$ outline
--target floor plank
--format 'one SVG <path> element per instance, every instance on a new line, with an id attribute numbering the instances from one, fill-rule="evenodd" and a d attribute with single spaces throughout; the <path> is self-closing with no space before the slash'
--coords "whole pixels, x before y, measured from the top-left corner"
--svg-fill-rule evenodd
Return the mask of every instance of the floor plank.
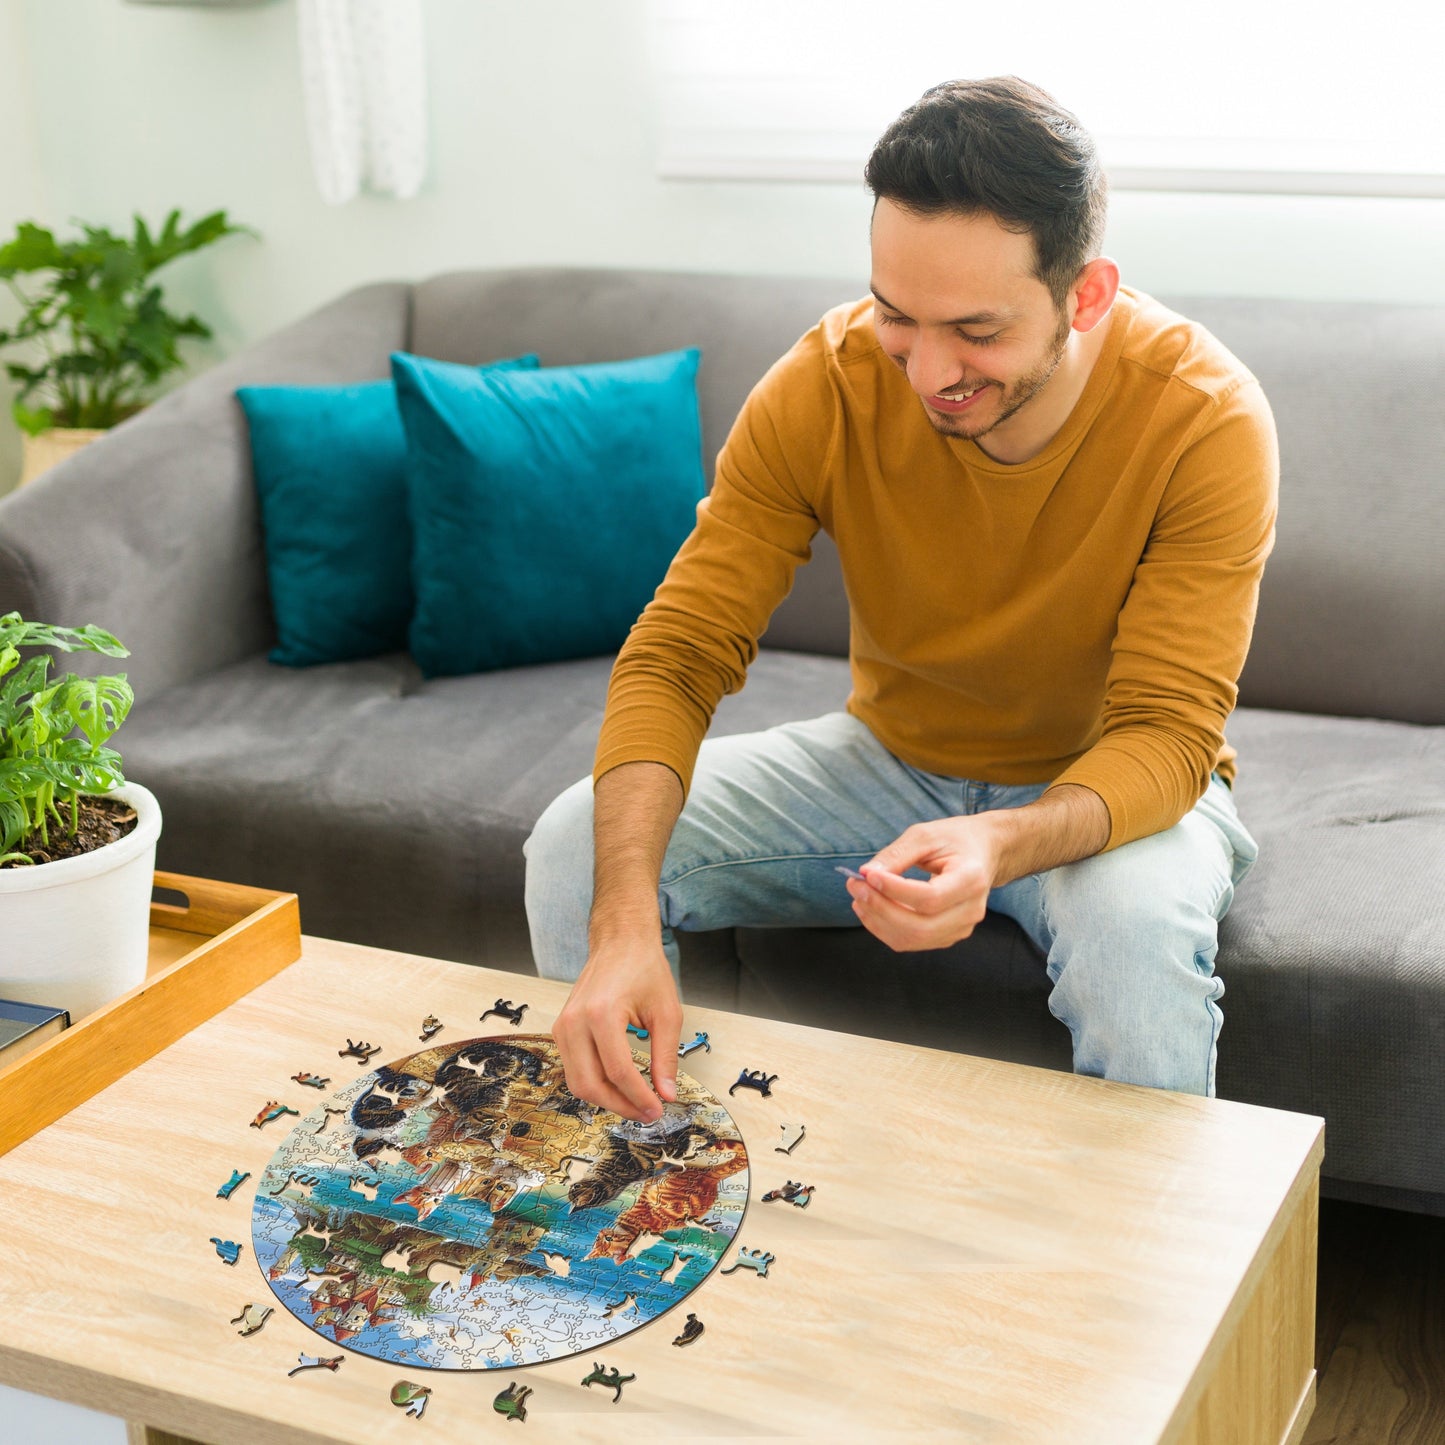
<path id="1" fill-rule="evenodd" d="M 1318 1387 L 1316 1409 L 1302 1445 L 1445 1445 L 1445 1220 L 1334 1200 L 1321 1202 L 1317 1346 Z"/>

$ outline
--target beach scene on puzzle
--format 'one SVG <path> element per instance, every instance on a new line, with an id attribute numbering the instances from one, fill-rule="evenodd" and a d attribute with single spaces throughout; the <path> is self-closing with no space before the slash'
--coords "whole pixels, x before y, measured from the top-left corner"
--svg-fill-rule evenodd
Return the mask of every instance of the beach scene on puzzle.
<path id="1" fill-rule="evenodd" d="M 474 1370 L 515 1367 L 592 1351 L 654 1320 L 681 1302 L 716 1268 L 741 1225 L 748 1194 L 748 1153 L 731 1116 L 719 1101 L 684 1072 L 678 1075 L 678 1098 L 653 1125 L 640 1125 L 576 1099 L 565 1087 L 561 1060 L 549 1035 L 511 1035 L 430 1047 L 364 1074 L 335 1092 L 297 1124 L 260 1179 L 251 1225 L 256 1260 L 281 1305 L 328 1341 L 370 1357 L 424 1368 Z"/>

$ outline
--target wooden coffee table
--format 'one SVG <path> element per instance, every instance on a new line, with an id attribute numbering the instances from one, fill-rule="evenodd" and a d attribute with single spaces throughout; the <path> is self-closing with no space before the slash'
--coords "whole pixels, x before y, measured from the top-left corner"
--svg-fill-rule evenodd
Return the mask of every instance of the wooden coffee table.
<path id="1" fill-rule="evenodd" d="M 132 1438 L 243 1442 L 471 1440 L 512 1431 L 491 1400 L 513 1378 L 532 1387 L 522 1439 L 550 1441 L 776 1437 L 831 1441 L 929 1437 L 968 1441 L 1267 1445 L 1300 1440 L 1311 1409 L 1320 1120 L 689 1007 L 685 1026 L 709 1031 L 713 1053 L 691 1055 L 683 1066 L 723 1098 L 744 1066 L 778 1074 L 770 1100 L 744 1089 L 727 1101 L 752 1151 L 752 1198 L 738 1241 L 776 1256 L 768 1276 L 714 1276 L 689 1298 L 707 1333 L 684 1351 L 672 1347 L 679 1310 L 607 1347 L 602 1363 L 637 1376 L 621 1397 L 580 1387 L 590 1356 L 512 1371 L 428 1374 L 434 1393 L 420 1424 L 388 1402 L 403 1368 L 350 1354 L 341 1369 L 286 1376 L 299 1356 L 337 1350 L 278 1307 L 261 1331 L 243 1339 L 229 1322 L 247 1303 L 272 1301 L 250 1249 L 250 1201 L 286 1126 L 247 1127 L 268 1099 L 308 1110 L 316 1098 L 289 1078 L 307 1068 L 342 1082 L 362 1066 L 336 1055 L 348 1038 L 381 1044 L 374 1063 L 415 1050 L 423 1014 L 445 1021 L 439 1042 L 509 1029 L 477 1018 L 499 996 L 530 1004 L 522 1032 L 548 1030 L 567 990 L 541 980 L 307 937 L 301 959 L 0 1159 L 0 1381 L 144 1422 Z M 790 1177 L 816 1186 L 807 1210 L 758 1201 Z M 790 1157 L 775 1152 L 782 1122 L 807 1124 L 807 1136 Z M 215 1256 L 212 1235 L 247 1246 L 234 1269 Z M 215 1195 L 234 1167 L 253 1175 L 228 1201 Z"/>

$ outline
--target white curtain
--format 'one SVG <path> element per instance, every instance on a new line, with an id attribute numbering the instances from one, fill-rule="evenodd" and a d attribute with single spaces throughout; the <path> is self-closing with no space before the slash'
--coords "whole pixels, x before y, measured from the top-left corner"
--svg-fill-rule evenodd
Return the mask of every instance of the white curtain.
<path id="1" fill-rule="evenodd" d="M 427 155 L 426 92 L 421 0 L 299 0 L 298 15 L 306 118 L 314 171 L 324 201 L 338 205 L 353 199 L 363 187 L 404 199 L 417 195 L 425 176 Z"/>

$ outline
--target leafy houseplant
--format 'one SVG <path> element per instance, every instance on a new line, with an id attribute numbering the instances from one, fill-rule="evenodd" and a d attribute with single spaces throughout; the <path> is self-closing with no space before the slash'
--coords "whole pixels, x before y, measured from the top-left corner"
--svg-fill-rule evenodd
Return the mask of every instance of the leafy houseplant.
<path id="1" fill-rule="evenodd" d="M 184 337 L 208 338 L 212 331 L 195 315 L 179 316 L 167 311 L 152 274 L 172 260 L 249 228 L 229 224 L 225 211 L 217 211 L 181 230 L 179 209 L 171 211 L 157 236 L 137 214 L 132 238 L 115 235 L 107 228 L 82 224 L 83 239 L 62 241 L 35 223 L 21 222 L 14 237 L 0 248 L 0 277 L 22 308 L 19 321 L 11 330 L 0 330 L 0 346 L 38 342 L 42 354 L 33 363 L 8 361 L 6 371 L 19 386 L 12 413 L 21 430 L 33 438 L 53 428 L 105 430 L 141 409 L 156 383 L 183 364 L 177 344 Z M 36 278 L 34 285 L 20 283 L 21 276 Z"/>
<path id="2" fill-rule="evenodd" d="M 12 611 L 0 617 L 0 942 L 0 998 L 65 1008 L 75 1021 L 145 980 L 149 953 L 149 922 L 157 840 L 161 830 L 160 807 L 148 789 L 123 779 L 120 756 L 107 745 L 129 712 L 134 696 L 124 675 L 89 678 L 50 675 L 51 657 L 22 650 L 88 651 L 114 657 L 129 655 L 115 637 L 97 626 L 66 628 L 28 622 Z"/>
<path id="3" fill-rule="evenodd" d="M 65 838 L 77 838 L 81 796 L 107 794 L 124 784 L 119 754 L 105 744 L 124 722 L 134 699 L 125 675 L 84 678 L 69 674 L 49 681 L 50 657 L 42 654 L 22 663 L 20 647 L 49 647 L 64 651 L 86 650 L 117 658 L 130 655 L 114 636 L 93 625 L 72 629 L 26 622 L 15 612 L 0 617 L 0 867 L 35 864 L 35 852 L 50 849 L 52 824 Z"/>

